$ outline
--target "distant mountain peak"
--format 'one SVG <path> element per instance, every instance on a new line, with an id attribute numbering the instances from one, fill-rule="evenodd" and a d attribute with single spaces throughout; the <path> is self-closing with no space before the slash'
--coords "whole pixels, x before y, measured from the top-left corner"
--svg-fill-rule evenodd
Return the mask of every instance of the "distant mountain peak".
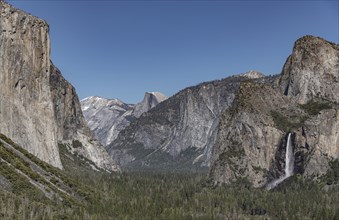
<path id="1" fill-rule="evenodd" d="M 246 77 L 250 79 L 253 79 L 265 77 L 266 76 L 262 73 L 258 71 L 254 70 L 251 70 L 249 71 L 238 75 L 241 76 Z"/>
<path id="2" fill-rule="evenodd" d="M 166 97 L 163 93 L 159 92 L 145 92 L 145 96 L 146 94 L 150 94 L 156 97 L 160 100 L 164 100 L 167 99 L 167 95 Z"/>
<path id="3" fill-rule="evenodd" d="M 163 101 L 167 99 L 167 97 L 163 94 L 160 92 L 145 92 L 144 98 L 143 98 L 142 102 L 141 102 L 137 104 L 136 105 L 132 114 L 136 117 L 140 117 L 143 113 L 148 111 Z"/>
<path id="4" fill-rule="evenodd" d="M 97 96 L 92 96 L 85 98 L 81 100 L 81 107 L 84 115 L 89 126 L 103 145 L 107 145 L 116 139 L 121 130 L 128 126 L 133 119 L 140 117 L 143 113 L 148 111 L 167 98 L 165 95 L 160 92 L 146 92 L 142 101 L 136 105 L 132 104 L 127 104 L 120 100 L 115 98 L 111 99 L 104 98 Z"/>

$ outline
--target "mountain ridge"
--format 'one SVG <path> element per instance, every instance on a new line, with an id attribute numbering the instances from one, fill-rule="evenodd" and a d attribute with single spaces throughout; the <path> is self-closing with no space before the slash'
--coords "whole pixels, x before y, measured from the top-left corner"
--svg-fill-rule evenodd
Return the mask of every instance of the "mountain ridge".
<path id="1" fill-rule="evenodd" d="M 165 169 L 176 169 L 171 163 L 177 163 L 176 159 L 180 154 L 184 158 L 188 156 L 187 161 L 183 160 L 177 165 L 185 169 L 182 164 L 184 164 L 195 169 L 201 169 L 198 164 L 204 164 L 204 166 L 209 166 L 210 151 L 214 142 L 216 128 L 219 120 L 218 115 L 233 102 L 234 92 L 241 81 L 249 80 L 249 75 L 255 75 L 260 78 L 264 75 L 258 72 L 253 71 L 239 75 L 235 75 L 224 79 L 201 83 L 195 86 L 188 87 L 180 91 L 176 94 L 144 114 L 138 119 L 134 121 L 119 134 L 117 140 L 107 147 L 108 151 L 119 164 L 124 166 L 131 162 L 134 167 L 138 169 L 142 167 L 146 169 L 161 169 L 161 167 Z M 152 160 L 159 162 L 159 165 L 152 163 Z M 150 157 L 156 157 L 151 160 Z M 152 165 L 148 165 L 151 161 Z M 128 153 L 129 151 L 135 153 Z"/>
<path id="2" fill-rule="evenodd" d="M 81 103 L 82 110 L 89 126 L 96 136 L 104 146 L 111 144 L 116 138 L 121 130 L 123 130 L 132 121 L 136 118 L 140 117 L 143 113 L 148 111 L 167 98 L 166 96 L 159 92 L 146 92 L 142 101 L 136 104 L 127 104 L 122 101 L 118 99 L 109 99 L 97 96 L 92 96 L 82 99 L 80 103 Z"/>

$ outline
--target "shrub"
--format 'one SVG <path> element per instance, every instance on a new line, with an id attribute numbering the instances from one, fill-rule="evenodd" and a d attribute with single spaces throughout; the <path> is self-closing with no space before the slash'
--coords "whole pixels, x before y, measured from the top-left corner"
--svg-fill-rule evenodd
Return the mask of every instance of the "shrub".
<path id="1" fill-rule="evenodd" d="M 322 178 L 324 182 L 328 185 L 337 184 L 339 183 L 339 160 L 337 159 L 336 159 L 329 162 L 329 167 L 330 167 L 327 172 Z"/>
<path id="2" fill-rule="evenodd" d="M 277 111 L 272 110 L 271 113 L 274 123 L 279 129 L 286 132 L 290 132 L 292 130 L 300 127 L 304 125 L 304 123 L 307 119 L 307 117 L 305 116 L 299 116 L 299 122 L 291 122 L 288 117 L 284 115 Z"/>
<path id="3" fill-rule="evenodd" d="M 319 114 L 319 112 L 325 109 L 331 109 L 332 107 L 332 105 L 328 102 L 323 102 L 311 100 L 307 103 L 303 105 L 300 105 L 301 108 L 310 115 L 315 115 Z"/>
<path id="4" fill-rule="evenodd" d="M 83 146 L 81 142 L 77 140 L 73 140 L 72 143 L 73 148 L 79 148 L 83 147 Z"/>

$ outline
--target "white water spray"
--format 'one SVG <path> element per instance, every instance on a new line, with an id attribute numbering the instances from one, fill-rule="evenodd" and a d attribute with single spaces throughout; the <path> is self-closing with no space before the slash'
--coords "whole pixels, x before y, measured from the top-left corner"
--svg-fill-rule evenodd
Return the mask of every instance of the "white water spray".
<path id="1" fill-rule="evenodd" d="M 275 180 L 268 184 L 266 188 L 269 190 L 274 188 L 282 182 L 289 177 L 293 175 L 294 163 L 294 156 L 291 141 L 291 133 L 289 133 L 288 136 L 286 148 L 285 161 L 285 175 Z"/>

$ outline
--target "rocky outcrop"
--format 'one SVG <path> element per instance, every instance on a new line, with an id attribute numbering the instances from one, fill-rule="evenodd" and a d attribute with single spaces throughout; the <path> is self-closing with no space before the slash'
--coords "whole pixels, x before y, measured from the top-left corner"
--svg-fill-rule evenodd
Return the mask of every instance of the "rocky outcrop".
<path id="1" fill-rule="evenodd" d="M 292 143 L 294 159 L 294 172 L 309 178 L 319 177 L 327 171 L 329 161 L 339 158 L 339 146 L 338 139 L 339 135 L 338 118 L 339 107 L 338 102 L 338 85 L 337 80 L 339 76 L 338 65 L 338 46 L 316 37 L 306 36 L 296 42 L 291 56 L 287 59 L 281 75 L 276 76 L 276 81 L 265 80 L 261 82 L 255 81 L 242 83 L 232 106 L 222 114 L 217 140 L 212 155 L 212 165 L 209 176 L 217 183 L 229 183 L 234 182 L 241 178 L 245 178 L 256 187 L 264 186 L 271 181 L 284 175 L 286 145 L 288 133 L 292 133 Z"/>
<path id="2" fill-rule="evenodd" d="M 305 104 L 309 101 L 315 98 L 320 98 L 334 102 L 338 102 L 339 98 L 339 57 L 338 46 L 321 38 L 309 36 L 306 36 L 296 41 L 293 52 L 288 58 L 284 66 L 282 74 L 279 82 L 281 90 L 284 94 L 294 101 L 300 104 Z"/>
<path id="3" fill-rule="evenodd" d="M 0 132 L 12 139 L 40 159 L 62 169 L 57 142 L 70 142 L 77 140 L 82 142 L 82 147 L 77 149 L 87 158 L 94 161 L 99 167 L 114 170 L 112 161 L 105 151 L 92 137 L 91 132 L 87 127 L 83 118 L 78 98 L 73 87 L 62 77 L 59 71 L 53 65 L 50 60 L 49 28 L 47 22 L 16 9 L 0 0 L 0 84 Z"/>
<path id="4" fill-rule="evenodd" d="M 189 169 L 194 168 L 201 169 L 200 165 L 209 166 L 211 151 L 213 145 L 216 137 L 220 114 L 232 104 L 235 94 L 241 82 L 251 78 L 246 74 L 243 75 L 230 77 L 225 79 L 205 83 L 185 89 L 161 103 L 149 111 L 143 114 L 139 119 L 135 120 L 119 134 L 118 138 L 107 148 L 110 154 L 123 166 L 127 168 L 146 169 Z M 249 73 L 252 77 L 254 72 Z"/>
<path id="5" fill-rule="evenodd" d="M 166 96 L 159 92 L 146 92 L 143 100 L 139 103 L 135 105 L 123 103 L 123 102 L 117 99 L 107 99 L 100 97 L 92 96 L 81 100 L 81 104 L 84 115 L 89 126 L 96 136 L 104 146 L 111 144 L 117 137 L 121 130 L 122 130 L 128 126 L 133 119 L 140 117 L 144 113 L 148 111 L 167 98 Z"/>

